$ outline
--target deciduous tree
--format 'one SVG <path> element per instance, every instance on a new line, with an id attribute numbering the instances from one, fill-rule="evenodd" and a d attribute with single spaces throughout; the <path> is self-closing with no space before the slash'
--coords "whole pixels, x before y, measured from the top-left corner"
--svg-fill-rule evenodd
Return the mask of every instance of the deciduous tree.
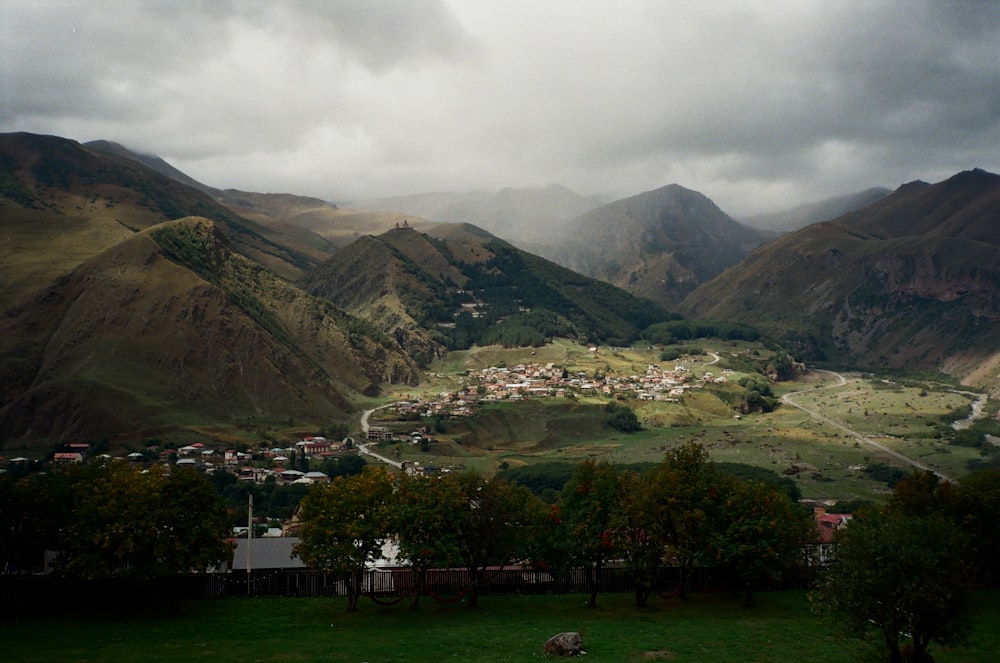
<path id="1" fill-rule="evenodd" d="M 419 475 L 403 475 L 399 477 L 390 515 L 390 529 L 397 537 L 401 557 L 409 563 L 416 578 L 416 586 L 410 608 L 417 608 L 420 597 L 426 587 L 426 576 L 429 569 L 437 567 L 446 568 L 458 564 L 460 560 L 457 528 L 452 521 L 464 508 L 464 498 L 456 482 Z"/>
<path id="2" fill-rule="evenodd" d="M 816 610 L 834 618 L 836 624 L 851 634 L 864 636 L 874 630 L 880 635 L 891 661 L 928 661 L 927 647 L 932 642 L 948 645 L 964 642 L 969 630 L 970 595 L 961 575 L 966 539 L 962 531 L 940 513 L 916 515 L 894 508 L 866 509 L 855 517 L 849 525 L 838 533 L 837 561 L 823 577 L 818 588 L 810 596 Z"/>
<path id="3" fill-rule="evenodd" d="M 467 571 L 470 581 L 469 608 L 476 607 L 480 590 L 485 584 L 487 568 L 501 567 L 530 556 L 534 537 L 545 522 L 548 511 L 543 503 L 527 489 L 498 478 L 487 478 L 475 472 L 464 472 L 446 477 L 443 481 L 453 481 L 462 497 L 461 507 L 453 514 L 451 521 L 458 553 Z"/>
<path id="4" fill-rule="evenodd" d="M 614 515 L 614 536 L 625 563 L 626 568 L 634 583 L 636 605 L 641 607 L 647 604 L 649 595 L 655 584 L 665 545 L 665 520 L 659 503 L 647 479 L 634 471 L 626 470 L 619 476 L 617 505 Z"/>
<path id="5" fill-rule="evenodd" d="M 780 572 L 801 559 L 802 549 L 814 537 L 814 526 L 806 511 L 790 500 L 787 494 L 765 484 L 726 477 L 722 491 L 724 495 L 724 513 L 713 544 L 717 560 L 733 569 L 743 580 L 746 589 L 744 602 L 748 606 L 753 605 L 753 583 L 766 574 Z"/>
<path id="6" fill-rule="evenodd" d="M 607 463 L 588 460 L 580 464 L 561 492 L 559 503 L 559 515 L 566 539 L 565 543 L 569 559 L 583 568 L 589 593 L 588 607 L 595 607 L 602 570 L 607 561 L 616 555 L 613 515 L 618 501 L 618 471 Z"/>
<path id="7" fill-rule="evenodd" d="M 192 469 L 175 468 L 168 473 L 158 466 L 143 471 L 118 462 L 93 465 L 72 476 L 72 512 L 57 549 L 56 570 L 65 575 L 87 579 L 116 577 L 143 581 L 159 576 L 205 571 L 229 557 L 230 550 L 225 541 L 229 531 L 229 517 L 216 491 L 203 475 Z"/>
<path id="8" fill-rule="evenodd" d="M 677 565 L 680 571 L 679 596 L 686 597 L 686 583 L 695 564 L 704 558 L 711 556 L 716 529 L 723 526 L 720 510 L 723 478 L 716 472 L 704 447 L 695 443 L 688 443 L 670 450 L 661 464 L 654 471 L 649 481 L 663 517 L 665 556 Z"/>
<path id="9" fill-rule="evenodd" d="M 1000 528 L 997 524 L 997 519 L 1000 512 L 1000 469 L 995 468 L 975 471 L 963 477 L 957 488 L 955 518 L 956 522 L 969 536 L 970 543 L 968 571 L 970 582 L 982 576 L 996 575 L 1000 570 Z"/>
<path id="10" fill-rule="evenodd" d="M 296 548 L 296 553 L 309 567 L 341 575 L 345 578 L 349 612 L 357 611 L 359 599 L 363 590 L 363 579 L 367 564 L 377 559 L 390 529 L 389 510 L 393 492 L 392 478 L 380 467 L 372 467 L 357 475 L 338 477 L 329 483 L 314 485 L 301 502 L 300 517 L 302 525 L 300 542 Z"/>

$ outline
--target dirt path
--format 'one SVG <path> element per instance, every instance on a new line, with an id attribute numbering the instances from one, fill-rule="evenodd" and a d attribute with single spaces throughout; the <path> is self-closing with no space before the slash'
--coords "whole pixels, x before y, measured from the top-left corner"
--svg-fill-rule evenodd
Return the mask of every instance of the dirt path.
<path id="1" fill-rule="evenodd" d="M 814 419 L 843 432 L 861 442 L 891 456 L 896 459 L 922 470 L 930 471 L 943 480 L 950 481 L 949 477 L 934 469 L 891 449 L 880 443 L 855 431 L 844 424 L 828 417 L 817 411 L 804 406 L 794 400 L 793 396 L 802 392 L 792 392 L 782 396 L 782 401 L 806 413 Z M 816 391 L 839 388 L 847 385 L 847 380 L 841 373 L 819 369 L 809 369 L 815 373 L 820 373 L 832 376 L 837 379 L 837 384 L 814 388 L 809 391 Z"/>

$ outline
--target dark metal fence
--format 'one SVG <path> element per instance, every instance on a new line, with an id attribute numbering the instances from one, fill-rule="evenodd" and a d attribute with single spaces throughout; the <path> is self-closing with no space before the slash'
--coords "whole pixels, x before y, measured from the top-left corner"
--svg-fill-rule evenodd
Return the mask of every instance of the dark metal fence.
<path id="1" fill-rule="evenodd" d="M 300 569 L 245 572 L 189 575 L 158 579 L 142 583 L 111 580 L 88 582 L 45 576 L 15 575 L 0 576 L 0 608 L 4 613 L 18 614 L 28 611 L 45 611 L 60 606 L 114 607 L 138 603 L 148 599 L 193 600 L 232 597 L 325 597 L 346 595 L 343 577 L 318 571 Z M 588 592 L 584 569 L 546 570 L 507 568 L 487 571 L 478 593 L 482 596 L 517 594 L 566 594 Z M 411 596 L 417 584 L 415 574 L 407 568 L 368 571 L 364 579 L 364 593 L 380 600 Z M 438 600 L 446 601 L 459 598 L 469 592 L 470 582 L 465 569 L 428 570 L 424 594 Z M 686 590 L 691 593 L 720 591 L 738 586 L 728 568 L 697 567 L 686 581 Z M 816 568 L 800 567 L 754 584 L 759 590 L 801 589 L 809 587 L 815 579 Z M 625 568 L 606 568 L 599 574 L 600 593 L 634 592 L 635 584 Z M 654 590 L 668 597 L 676 591 L 680 576 L 679 568 L 661 567 Z"/>

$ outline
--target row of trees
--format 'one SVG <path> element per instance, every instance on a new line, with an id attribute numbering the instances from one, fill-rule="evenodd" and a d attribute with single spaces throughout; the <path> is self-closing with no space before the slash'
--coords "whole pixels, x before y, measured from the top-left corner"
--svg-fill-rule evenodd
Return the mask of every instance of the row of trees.
<path id="1" fill-rule="evenodd" d="M 158 465 L 143 471 L 126 463 L 110 461 L 56 468 L 17 479 L 0 477 L 0 561 L 5 571 L 37 568 L 46 551 L 58 551 L 53 563 L 55 572 L 65 576 L 90 580 L 117 578 L 143 582 L 156 577 L 203 571 L 228 559 L 232 555 L 226 540 L 231 530 L 231 518 L 217 491 L 199 471 L 175 467 L 168 472 Z"/>
<path id="2" fill-rule="evenodd" d="M 746 583 L 746 603 L 752 603 L 752 581 L 800 561 L 801 547 L 815 535 L 811 518 L 782 491 L 716 471 L 702 446 L 690 443 L 672 450 L 662 464 L 645 474 L 590 460 L 579 465 L 554 506 L 545 503 L 523 486 L 469 472 L 435 477 L 391 475 L 379 467 L 311 489 L 303 501 L 300 515 L 303 525 L 298 553 L 310 567 L 345 575 L 348 589 L 348 610 L 356 610 L 366 564 L 376 559 L 386 538 L 396 537 L 402 557 L 411 565 L 417 577 L 414 606 L 425 588 L 424 579 L 429 568 L 464 567 L 469 577 L 469 605 L 475 607 L 488 570 L 520 561 L 558 573 L 562 569 L 585 568 L 591 607 L 596 603 L 602 569 L 613 560 L 623 560 L 634 582 L 636 604 L 644 605 L 653 589 L 659 566 L 668 562 L 682 570 L 679 591 L 683 594 L 686 578 L 696 563 L 730 566 Z"/>

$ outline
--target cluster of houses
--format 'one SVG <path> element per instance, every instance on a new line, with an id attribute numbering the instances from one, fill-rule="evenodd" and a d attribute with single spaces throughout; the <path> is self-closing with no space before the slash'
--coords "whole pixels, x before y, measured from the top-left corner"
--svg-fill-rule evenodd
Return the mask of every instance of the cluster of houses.
<path id="1" fill-rule="evenodd" d="M 671 369 L 662 368 L 659 364 L 648 364 L 643 375 L 620 376 L 610 373 L 600 377 L 589 377 L 585 372 L 571 373 L 550 363 L 520 365 L 512 367 L 492 367 L 470 374 L 466 394 L 471 390 L 484 401 L 513 400 L 541 396 L 565 396 L 569 393 L 610 395 L 627 393 L 641 400 L 667 400 L 680 398 L 686 389 L 703 386 L 706 381 L 724 382 L 728 379 L 724 376 L 716 377 L 710 373 L 696 381 L 684 365 L 676 365 Z"/>
<path id="2" fill-rule="evenodd" d="M 349 438 L 335 441 L 319 436 L 308 436 L 286 448 L 277 447 L 253 452 L 215 448 L 200 442 L 178 448 L 169 448 L 154 452 L 132 452 L 120 457 L 104 453 L 92 457 L 97 460 L 122 460 L 134 465 L 147 465 L 158 463 L 168 466 L 191 467 L 210 473 L 220 470 L 231 472 L 241 480 L 262 483 L 269 477 L 275 477 L 280 484 L 295 483 L 312 483 L 329 481 L 329 477 L 321 472 L 305 472 L 285 467 L 295 459 L 308 458 L 320 461 L 353 453 L 353 440 Z M 82 464 L 91 461 L 91 445 L 86 443 L 68 443 L 53 455 L 52 462 L 56 464 Z M 0 457 L 0 471 L 32 463 L 30 459 L 22 457 L 7 459 Z"/>
<path id="3" fill-rule="evenodd" d="M 402 417 L 413 414 L 424 417 L 468 417 L 474 414 L 473 405 L 482 403 L 552 397 L 560 398 L 574 395 L 627 395 L 631 398 L 647 401 L 678 401 L 688 389 L 728 382 L 731 370 L 724 368 L 718 376 L 708 372 L 696 379 L 682 364 L 669 369 L 649 363 L 643 375 L 618 376 L 610 373 L 598 378 L 582 372 L 571 373 L 551 363 L 542 365 L 533 363 L 507 367 L 489 367 L 469 374 L 460 389 L 441 393 L 435 401 L 402 401 L 393 405 L 397 414 Z M 387 439 L 389 432 L 383 428 L 373 427 L 367 436 L 372 440 Z"/>

